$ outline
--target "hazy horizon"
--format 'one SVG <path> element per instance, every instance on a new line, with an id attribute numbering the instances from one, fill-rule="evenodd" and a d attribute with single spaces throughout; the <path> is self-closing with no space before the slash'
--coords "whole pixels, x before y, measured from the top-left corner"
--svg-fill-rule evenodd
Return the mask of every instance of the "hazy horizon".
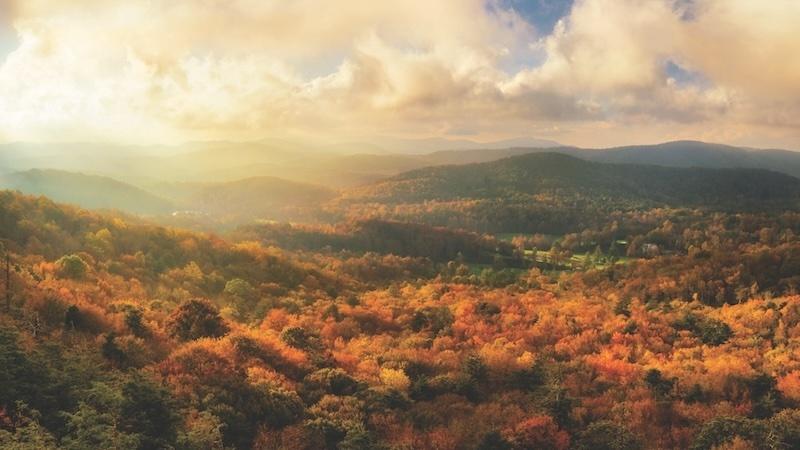
<path id="1" fill-rule="evenodd" d="M 66 141 L 57 140 L 47 141 L 10 141 L 0 142 L 0 150 L 4 147 L 25 146 L 56 149 L 60 147 L 78 149 L 82 146 L 105 148 L 113 147 L 153 152 L 165 156 L 196 151 L 210 146 L 225 145 L 269 145 L 286 144 L 310 151 L 319 151 L 344 154 L 386 154 L 407 155 L 424 154 L 445 151 L 474 150 L 495 150 L 519 148 L 555 148 L 564 147 L 588 150 L 604 150 L 629 147 L 654 147 L 674 143 L 687 142 L 732 147 L 750 150 L 782 150 L 800 153 L 800 147 L 782 146 L 739 145 L 721 141 L 706 141 L 694 138 L 682 138 L 678 139 L 633 141 L 618 145 L 579 145 L 531 136 L 515 136 L 499 139 L 480 140 L 460 137 L 432 136 L 415 138 L 379 136 L 371 138 L 355 138 L 325 141 L 285 137 L 279 138 L 266 137 L 250 139 L 190 140 L 173 143 L 147 143 L 129 144 L 112 141 L 90 141 L 86 140 Z"/>

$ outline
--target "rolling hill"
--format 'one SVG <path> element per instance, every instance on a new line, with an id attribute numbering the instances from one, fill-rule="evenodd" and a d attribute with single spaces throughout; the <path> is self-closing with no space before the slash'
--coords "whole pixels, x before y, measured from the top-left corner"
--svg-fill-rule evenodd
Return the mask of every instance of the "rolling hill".
<path id="1" fill-rule="evenodd" d="M 465 148 L 435 151 L 430 153 L 401 152 L 395 153 L 309 154 L 302 158 L 239 166 L 224 172 L 226 180 L 241 176 L 271 175 L 290 178 L 296 181 L 313 182 L 338 187 L 349 187 L 372 183 L 381 179 L 412 170 L 431 166 L 468 164 L 495 161 L 507 157 L 531 153 L 559 153 L 591 161 L 620 164 L 638 164 L 685 168 L 733 169 L 737 168 L 770 170 L 800 178 L 800 153 L 786 150 L 762 150 L 693 141 L 676 141 L 661 144 L 592 149 L 565 146 L 545 147 L 517 146 L 509 147 Z M 209 173 L 204 176 L 208 178 L 213 175 Z M 221 175 L 218 168 L 216 174 Z"/>
<path id="2" fill-rule="evenodd" d="M 771 149 L 754 149 L 694 141 L 675 141 L 654 145 L 642 145 L 594 149 L 565 146 L 540 147 L 518 146 L 503 148 L 496 147 L 443 150 L 417 155 L 352 155 L 338 157 L 343 161 L 368 161 L 371 173 L 398 173 L 408 170 L 430 166 L 463 164 L 488 162 L 512 156 L 533 153 L 559 153 L 591 161 L 620 164 L 638 164 L 688 168 L 743 168 L 771 170 L 800 178 L 800 152 Z"/>
<path id="3" fill-rule="evenodd" d="M 228 182 L 208 183 L 164 183 L 152 186 L 151 190 L 172 201 L 183 209 L 190 210 L 224 221 L 235 222 L 244 222 L 256 219 L 289 220 L 302 216 L 307 209 L 317 207 L 336 196 L 336 192 L 321 186 L 291 181 L 275 177 L 262 176 Z"/>
<path id="4" fill-rule="evenodd" d="M 528 153 L 485 163 L 431 167 L 411 171 L 370 185 L 347 190 L 335 203 L 342 217 L 368 216 L 377 218 L 408 221 L 494 233 L 531 233 L 564 234 L 598 226 L 602 218 L 623 211 L 636 211 L 662 207 L 733 211 L 795 210 L 800 206 L 800 180 L 791 176 L 761 169 L 728 169 L 680 168 L 647 165 L 598 163 L 558 153 Z"/>
<path id="5" fill-rule="evenodd" d="M 254 177 L 228 182 L 202 183 L 144 183 L 139 187 L 108 177 L 48 169 L 33 169 L 25 171 L 0 175 L 0 189 L 16 190 L 26 194 L 43 195 L 56 201 L 73 204 L 87 209 L 114 209 L 128 213 L 155 217 L 158 221 L 166 224 L 208 229 L 224 223 L 239 224 L 258 219 L 277 220 L 294 220 L 311 217 L 312 211 L 337 195 L 336 191 L 321 186 L 291 181 L 273 177 Z"/>
<path id="6" fill-rule="evenodd" d="M 772 149 L 755 149 L 695 141 L 674 141 L 652 145 L 641 145 L 594 149 L 563 146 L 549 148 L 517 147 L 502 149 L 488 149 L 461 151 L 442 151 L 424 155 L 428 161 L 444 164 L 460 164 L 495 160 L 514 155 L 533 153 L 553 152 L 572 156 L 591 161 L 621 164 L 639 164 L 689 168 L 695 167 L 704 168 L 744 168 L 772 170 L 800 178 L 800 152 Z"/>
<path id="7" fill-rule="evenodd" d="M 168 201 L 144 190 L 126 183 L 107 177 L 55 170 L 45 169 L 33 169 L 0 176 L 0 188 L 20 191 L 27 194 L 44 195 L 56 201 L 75 204 L 85 208 L 96 209 L 114 209 L 135 214 L 152 215 L 166 214 L 174 210 L 174 205 Z"/>
<path id="8" fill-rule="evenodd" d="M 432 167 L 411 171 L 378 183 L 349 191 L 344 197 L 381 202 L 417 202 L 434 200 L 483 199 L 500 199 L 523 195 L 552 194 L 589 198 L 671 205 L 750 207 L 773 205 L 788 207 L 800 198 L 800 180 L 794 177 L 761 169 L 727 169 L 681 168 L 636 164 L 614 164 L 593 162 L 557 153 L 529 153 L 486 163 Z"/>

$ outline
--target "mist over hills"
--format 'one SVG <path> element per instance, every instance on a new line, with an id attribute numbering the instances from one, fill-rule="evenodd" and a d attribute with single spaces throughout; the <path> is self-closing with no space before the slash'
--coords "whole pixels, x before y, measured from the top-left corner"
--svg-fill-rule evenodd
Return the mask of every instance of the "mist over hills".
<path id="1" fill-rule="evenodd" d="M 428 153 L 446 150 L 474 150 L 519 147 L 533 148 L 559 146 L 558 142 L 529 138 L 521 138 L 485 143 L 463 140 L 452 140 L 439 138 L 410 140 L 382 138 L 373 141 L 320 144 L 288 139 L 269 139 L 245 142 L 219 141 L 193 142 L 177 145 L 161 145 L 143 146 L 91 143 L 14 143 L 0 144 L 0 173 L 33 169 L 54 169 L 109 176 L 130 182 L 165 181 L 229 181 L 250 177 L 267 175 L 289 177 L 297 181 L 322 180 L 334 184 L 339 177 L 326 177 L 327 168 L 341 166 L 349 168 L 351 172 L 346 179 L 358 182 L 371 181 L 385 172 L 397 173 L 430 164 L 425 158 L 416 158 Z M 353 167 L 352 158 L 368 155 L 381 162 L 367 167 Z M 404 164 L 397 161 L 403 159 L 409 160 Z M 375 175 L 367 171 L 376 168 Z"/>
<path id="2" fill-rule="evenodd" d="M 90 209 L 113 209 L 128 213 L 142 215 L 174 224 L 207 227 L 220 223 L 241 223 L 263 218 L 274 220 L 287 220 L 303 217 L 307 210 L 335 197 L 336 192 L 322 186 L 290 181 L 273 177 L 257 177 L 228 182 L 204 183 L 155 183 L 145 189 L 108 177 L 48 169 L 32 169 L 25 171 L 0 175 L 0 189 L 7 189 L 33 195 L 42 195 L 57 201 L 76 205 Z"/>
<path id="3" fill-rule="evenodd" d="M 267 140 L 251 142 L 200 142 L 174 146 L 141 147 L 93 144 L 0 144 L 0 173 L 45 168 L 107 176 L 145 188 L 158 182 L 223 182 L 263 176 L 269 176 L 339 188 L 368 184 L 407 171 L 430 166 L 486 162 L 520 154 L 540 152 L 557 152 L 596 162 L 647 164 L 677 167 L 733 168 L 755 168 L 772 170 L 800 177 L 800 153 L 786 150 L 761 150 L 692 141 L 677 141 L 654 145 L 642 145 L 597 149 L 587 149 L 560 145 L 556 142 L 527 138 L 485 143 L 439 139 L 419 140 L 387 140 L 383 143 L 358 142 L 326 145 L 310 144 L 288 140 Z"/>
<path id="4" fill-rule="evenodd" d="M 204 183 L 165 183 L 153 186 L 152 191 L 171 200 L 182 208 L 225 221 L 241 222 L 264 218 L 272 220 L 286 220 L 295 219 L 304 215 L 308 209 L 319 205 L 337 196 L 336 192 L 322 186 L 290 181 L 274 177 L 265 176 L 248 178 L 230 182 Z"/>
<path id="5" fill-rule="evenodd" d="M 0 188 L 20 191 L 27 194 L 43 195 L 57 201 L 74 204 L 91 209 L 115 209 L 135 214 L 152 215 L 166 214 L 175 210 L 175 205 L 169 201 L 129 184 L 107 177 L 47 169 L 33 169 L 26 171 L 13 173 L 0 176 Z"/>
<path id="6" fill-rule="evenodd" d="M 531 137 L 518 137 L 514 138 L 485 142 L 478 142 L 466 139 L 446 139 L 442 138 L 410 139 L 385 138 L 375 139 L 371 144 L 376 148 L 381 149 L 385 152 L 411 154 L 424 154 L 452 150 L 460 151 L 469 150 L 497 150 L 517 147 L 534 148 L 550 148 L 563 146 L 556 141 Z"/>
<path id="7" fill-rule="evenodd" d="M 286 150 L 275 147 L 239 145 L 180 154 L 161 161 L 161 169 L 151 172 L 163 178 L 177 173 L 185 181 L 227 181 L 258 176 L 271 176 L 341 188 L 367 184 L 410 170 L 431 166 L 487 162 L 511 156 L 529 153 L 548 152 L 561 153 L 596 162 L 641 164 L 674 167 L 733 168 L 752 168 L 772 170 L 794 176 L 800 176 L 800 153 L 786 150 L 760 150 L 691 141 L 678 141 L 661 144 L 619 147 L 603 149 L 587 149 L 565 146 L 547 147 L 543 142 L 541 147 L 524 146 L 502 147 L 500 142 L 495 146 L 478 148 L 466 146 L 462 148 L 425 152 L 427 145 L 405 147 L 404 151 L 388 153 L 360 152 L 358 146 L 351 147 L 357 151 L 337 153 L 302 149 Z M 221 154 L 227 155 L 223 160 Z"/>
<path id="8" fill-rule="evenodd" d="M 537 196 L 540 203 L 553 205 L 554 197 L 627 208 L 648 205 L 716 206 L 737 208 L 793 207 L 800 168 L 800 153 L 782 150 L 758 150 L 691 141 L 600 149 L 585 149 L 564 146 L 554 147 L 468 148 L 479 144 L 459 140 L 461 148 L 416 154 L 412 152 L 446 144 L 442 140 L 404 141 L 403 144 L 420 146 L 408 153 L 371 153 L 347 152 L 347 148 L 379 148 L 349 145 L 332 150 L 323 146 L 303 147 L 293 141 L 263 141 L 248 143 L 212 142 L 194 143 L 181 147 L 136 147 L 69 144 L 63 154 L 51 145 L 8 144 L 0 147 L 0 187 L 40 195 L 89 208 L 113 208 L 130 213 L 166 217 L 177 211 L 203 218 L 201 228 L 223 223 L 234 225 L 260 219 L 287 221 L 297 220 L 310 221 L 328 220 L 332 210 L 340 217 L 355 205 L 366 209 L 368 203 L 391 205 L 437 201 L 451 202 L 492 199 L 499 203 L 519 202 L 521 198 Z M 505 141 L 491 144 L 498 147 L 509 143 Z M 28 166 L 41 165 L 45 170 Z"/>

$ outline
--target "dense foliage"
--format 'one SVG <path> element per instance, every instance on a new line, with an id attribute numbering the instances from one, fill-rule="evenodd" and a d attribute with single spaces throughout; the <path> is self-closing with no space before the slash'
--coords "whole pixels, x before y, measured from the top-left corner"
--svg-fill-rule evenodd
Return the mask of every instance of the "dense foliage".
<path id="1" fill-rule="evenodd" d="M 3 191 L 0 195 L 0 241 L 10 252 L 10 269 L 9 310 L 0 310 L 0 447 L 15 449 L 82 448 L 269 449 L 485 449 L 800 448 L 800 241 L 800 213 L 710 211 L 688 207 L 621 209 L 592 216 L 592 209 L 582 210 L 591 226 L 550 234 L 490 236 L 398 222 L 361 220 L 329 228 L 275 225 L 250 227 L 224 237 L 159 227 L 124 216 L 93 213 Z"/>

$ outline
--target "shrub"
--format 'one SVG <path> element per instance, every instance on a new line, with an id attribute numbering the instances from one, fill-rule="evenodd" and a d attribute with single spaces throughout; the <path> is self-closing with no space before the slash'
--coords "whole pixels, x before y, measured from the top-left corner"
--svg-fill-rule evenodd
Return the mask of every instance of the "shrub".
<path id="1" fill-rule="evenodd" d="M 755 442 L 764 442 L 766 435 L 766 427 L 759 421 L 742 417 L 717 417 L 706 423 L 702 428 L 695 438 L 691 448 L 693 450 L 709 450 L 713 448 L 721 446 L 731 441 L 736 437 Z"/>
<path id="2" fill-rule="evenodd" d="M 586 450 L 638 450 L 643 448 L 642 442 L 626 428 L 611 421 L 599 421 L 591 424 L 582 432 L 579 435 L 577 449 Z"/>
<path id="3" fill-rule="evenodd" d="M 688 313 L 674 324 L 675 328 L 690 331 L 704 343 L 710 345 L 720 345 L 726 342 L 732 335 L 732 331 L 728 325 L 721 321 L 715 319 L 702 317 L 696 315 L 692 313 Z"/>
<path id="4" fill-rule="evenodd" d="M 290 327 L 283 330 L 280 337 L 288 345 L 292 347 L 307 351 L 313 351 L 322 349 L 318 336 L 300 327 Z"/>
<path id="5" fill-rule="evenodd" d="M 75 254 L 63 256 L 56 263 L 59 277 L 77 280 L 83 279 L 86 275 L 88 271 L 88 266 L 81 257 Z"/>
<path id="6" fill-rule="evenodd" d="M 543 415 L 529 418 L 521 422 L 505 433 L 505 437 L 511 444 L 513 449 L 525 450 L 526 449 L 541 449 L 565 450 L 569 447 L 570 440 L 569 436 L 565 431 L 561 430 L 551 417 Z"/>
<path id="7" fill-rule="evenodd" d="M 306 376 L 303 381 L 302 392 L 305 399 L 310 403 L 315 403 L 326 394 L 330 394 L 340 396 L 354 394 L 358 389 L 359 383 L 342 369 L 323 368 Z"/>
<path id="8" fill-rule="evenodd" d="M 786 409 L 777 413 L 769 420 L 770 436 L 774 436 L 777 442 L 779 448 L 800 448 L 800 410 L 794 409 Z"/>
<path id="9" fill-rule="evenodd" d="M 229 332 L 229 328 L 220 315 L 217 309 L 210 302 L 200 299 L 194 299 L 186 301 L 182 304 L 170 315 L 167 325 L 171 336 L 182 341 L 186 341 L 193 340 L 205 337 L 213 337 L 215 338 L 223 336 Z"/>

